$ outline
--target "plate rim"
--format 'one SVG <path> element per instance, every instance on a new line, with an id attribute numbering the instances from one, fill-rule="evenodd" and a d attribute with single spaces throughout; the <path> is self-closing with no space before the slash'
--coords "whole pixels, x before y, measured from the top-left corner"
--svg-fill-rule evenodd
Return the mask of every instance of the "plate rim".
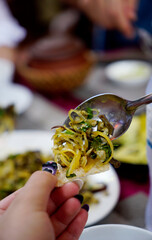
<path id="1" fill-rule="evenodd" d="M 114 208 L 118 202 L 120 196 L 120 192 L 121 188 L 119 178 L 117 173 L 113 166 L 110 163 L 110 167 L 108 171 L 112 171 L 111 172 L 114 177 L 117 184 L 117 194 L 115 194 L 115 199 L 113 199 L 113 201 L 108 210 L 103 214 L 102 213 L 102 217 L 100 214 L 100 216 L 98 215 L 97 219 L 93 221 L 94 220 L 89 219 L 89 215 L 88 218 L 87 222 L 85 226 L 86 227 L 91 226 L 102 220 L 109 215 Z M 104 196 L 101 196 L 101 201 L 103 197 Z M 98 207 L 97 204 L 96 207 Z M 92 177 L 94 176 L 93 174 Z M 111 198 L 110 194 L 109 195 Z M 90 208 L 91 210 L 91 205 Z"/>
<path id="2" fill-rule="evenodd" d="M 50 149 L 48 149 L 48 154 L 50 150 L 50 154 L 51 152 L 51 143 L 52 133 L 51 135 L 50 131 L 45 130 L 31 129 L 16 129 L 10 132 L 5 132 L 1 134 L 0 135 L 0 148 L 2 144 L 2 148 L 7 140 L 8 141 L 10 140 L 7 138 L 11 138 L 15 136 L 15 137 L 20 135 L 21 137 L 25 134 L 26 136 L 26 133 L 28 137 L 28 134 L 30 138 L 30 135 L 37 134 L 46 134 L 47 137 L 48 135 L 48 140 L 50 135 L 50 142 L 47 144 L 50 144 Z M 9 155 L 11 152 L 8 150 L 5 155 Z M 23 150 L 17 150 L 18 153 L 23 153 Z M 6 156 L 1 158 L 1 153 L 0 156 L 0 161 L 4 160 L 2 159 L 8 156 Z M 25 149 L 24 151 L 26 151 L 26 146 Z M 41 151 L 43 152 L 42 148 Z"/>

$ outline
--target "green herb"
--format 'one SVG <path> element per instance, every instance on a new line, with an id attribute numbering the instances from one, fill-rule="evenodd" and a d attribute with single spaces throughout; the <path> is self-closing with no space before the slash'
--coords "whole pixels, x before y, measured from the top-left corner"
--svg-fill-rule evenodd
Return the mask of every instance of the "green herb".
<path id="1" fill-rule="evenodd" d="M 82 126 L 80 129 L 84 132 L 85 132 L 90 128 L 92 127 L 89 123 L 85 122 L 81 122 Z"/>
<path id="2" fill-rule="evenodd" d="M 86 111 L 88 114 L 87 118 L 90 119 L 94 118 L 93 117 L 93 113 L 92 109 L 88 107 L 86 110 Z"/>
<path id="3" fill-rule="evenodd" d="M 66 176 L 67 178 L 71 178 L 77 176 L 75 175 L 77 174 L 73 173 L 69 175 L 68 176 L 68 171 L 67 169 Z"/>
<path id="4" fill-rule="evenodd" d="M 65 133 L 70 135 L 74 135 L 74 133 L 68 130 L 65 130 L 61 133 Z"/>
<path id="5" fill-rule="evenodd" d="M 104 150 L 106 154 L 106 160 L 110 157 L 111 153 L 111 149 L 109 145 L 108 144 L 104 144 L 103 146 L 102 144 L 102 150 Z"/>
<path id="6" fill-rule="evenodd" d="M 69 162 L 70 162 L 74 159 L 72 157 L 69 157 Z"/>
<path id="7" fill-rule="evenodd" d="M 122 144 L 118 143 L 113 143 L 114 150 L 120 147 Z"/>
<path id="8" fill-rule="evenodd" d="M 93 139 L 91 142 L 91 147 L 95 149 L 96 150 L 102 150 L 102 146 L 103 142 L 102 143 L 101 137 L 98 136 L 94 138 Z"/>
<path id="9" fill-rule="evenodd" d="M 97 154 L 93 152 L 91 154 L 91 158 L 94 159 L 97 157 Z"/>

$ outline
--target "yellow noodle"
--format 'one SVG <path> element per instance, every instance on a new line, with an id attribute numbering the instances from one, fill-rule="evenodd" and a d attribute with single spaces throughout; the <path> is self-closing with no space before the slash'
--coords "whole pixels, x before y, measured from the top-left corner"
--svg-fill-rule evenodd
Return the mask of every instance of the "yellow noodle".
<path id="1" fill-rule="evenodd" d="M 78 168 L 80 163 L 81 152 L 77 149 L 76 152 L 76 154 L 75 154 L 73 159 L 71 163 L 69 168 L 68 175 L 72 174 L 74 171 L 74 170 Z"/>
<path id="2" fill-rule="evenodd" d="M 70 166 L 70 162 L 68 161 L 67 160 L 64 154 L 62 154 L 61 153 L 60 158 L 63 164 L 67 166 L 68 168 Z"/>

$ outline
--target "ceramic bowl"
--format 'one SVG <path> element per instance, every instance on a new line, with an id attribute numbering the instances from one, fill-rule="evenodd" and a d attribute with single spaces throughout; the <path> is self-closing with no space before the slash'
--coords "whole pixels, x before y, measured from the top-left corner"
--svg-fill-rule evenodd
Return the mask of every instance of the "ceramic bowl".
<path id="1" fill-rule="evenodd" d="M 105 75 L 107 79 L 116 84 L 118 84 L 125 87 L 140 87 L 146 84 L 150 78 L 150 77 L 152 73 L 152 68 L 150 64 L 148 62 L 136 60 L 120 60 L 122 61 L 117 61 L 109 64 L 109 65 L 106 66 L 105 71 Z"/>
<path id="2" fill-rule="evenodd" d="M 115 224 L 111 224 L 107 225 L 100 225 L 87 228 L 84 230 L 80 238 L 80 240 L 123 240 L 137 240 L 135 239 L 142 240 L 151 240 L 152 238 L 152 232 L 150 232 L 147 230 L 137 227 L 127 225 Z"/>

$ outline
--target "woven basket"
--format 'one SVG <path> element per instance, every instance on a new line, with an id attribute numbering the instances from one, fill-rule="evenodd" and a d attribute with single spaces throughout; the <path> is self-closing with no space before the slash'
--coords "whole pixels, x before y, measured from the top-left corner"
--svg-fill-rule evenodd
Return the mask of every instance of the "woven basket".
<path id="1" fill-rule="evenodd" d="M 61 39 L 55 38 L 45 38 L 35 44 L 30 48 L 20 54 L 17 63 L 17 74 L 32 87 L 37 90 L 42 92 L 49 93 L 58 93 L 70 91 L 80 86 L 84 81 L 88 73 L 94 62 L 94 60 L 90 51 L 84 47 L 82 43 L 77 39 L 65 36 Z"/>
<path id="2" fill-rule="evenodd" d="M 85 57 L 83 62 L 81 61 L 74 66 L 74 65 L 62 68 L 56 68 L 54 69 L 50 67 L 50 69 L 34 68 L 28 65 L 27 63 L 23 62 L 18 63 L 16 69 L 17 67 L 17 74 L 27 82 L 30 86 L 39 91 L 49 93 L 57 93 L 66 92 L 74 89 L 78 87 L 84 82 L 89 70 L 92 66 L 94 61 L 93 60 L 89 55 L 88 53 L 85 53 Z"/>

